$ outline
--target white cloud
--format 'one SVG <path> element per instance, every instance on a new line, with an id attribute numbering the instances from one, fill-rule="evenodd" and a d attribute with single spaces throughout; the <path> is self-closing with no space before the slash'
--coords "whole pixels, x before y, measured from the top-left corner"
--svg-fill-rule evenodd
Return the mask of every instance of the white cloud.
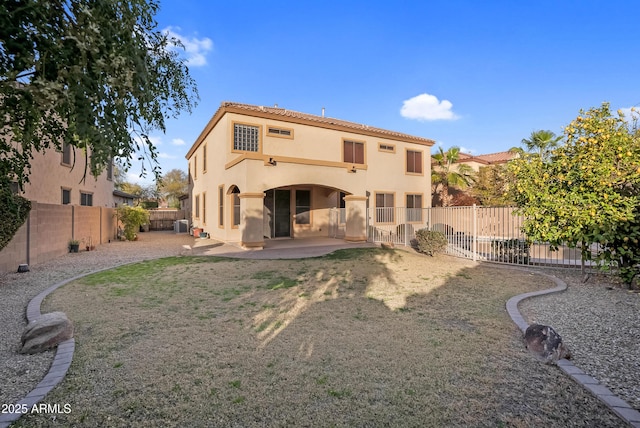
<path id="1" fill-rule="evenodd" d="M 169 27 L 164 30 L 170 37 L 178 39 L 184 46 L 187 65 L 195 67 L 207 65 L 207 61 L 206 54 L 213 49 L 213 44 L 212 40 L 206 37 L 199 39 L 195 37 L 188 37 L 177 33 L 182 30 L 178 28 Z"/>
<path id="2" fill-rule="evenodd" d="M 152 174 L 148 172 L 145 177 L 140 177 L 139 173 L 132 172 L 128 172 L 127 175 L 127 182 L 141 185 L 142 186 L 147 186 L 153 183 L 153 174 Z"/>
<path id="3" fill-rule="evenodd" d="M 436 96 L 424 93 L 404 101 L 400 112 L 403 117 L 411 119 L 415 119 L 423 121 L 444 120 L 454 120 L 459 117 L 452 111 L 452 104 L 450 101 L 446 100 L 439 101 Z"/>
<path id="4" fill-rule="evenodd" d="M 158 158 L 163 159 L 176 159 L 177 157 L 164 152 L 160 152 L 159 154 L 158 152 Z"/>
<path id="5" fill-rule="evenodd" d="M 187 143 L 183 140 L 184 139 L 176 138 L 171 141 L 172 144 L 178 146 L 182 146 L 186 144 Z"/>

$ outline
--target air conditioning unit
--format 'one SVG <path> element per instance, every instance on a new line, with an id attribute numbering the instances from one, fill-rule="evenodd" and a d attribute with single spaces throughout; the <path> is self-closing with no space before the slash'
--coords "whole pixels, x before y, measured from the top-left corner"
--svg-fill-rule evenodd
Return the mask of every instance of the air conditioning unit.
<path id="1" fill-rule="evenodd" d="M 184 219 L 185 220 L 179 220 L 175 221 L 174 226 L 174 232 L 177 233 L 188 233 L 189 231 L 189 224 L 188 220 Z"/>

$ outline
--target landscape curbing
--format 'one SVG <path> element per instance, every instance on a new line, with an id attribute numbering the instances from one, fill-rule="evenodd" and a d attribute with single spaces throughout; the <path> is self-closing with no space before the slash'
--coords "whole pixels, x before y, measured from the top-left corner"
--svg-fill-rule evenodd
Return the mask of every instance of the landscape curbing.
<path id="1" fill-rule="evenodd" d="M 566 359 L 561 359 L 556 363 L 560 370 L 584 388 L 590 392 L 630 426 L 634 428 L 640 428 L 640 412 L 631 407 L 628 403 L 617 396 L 603 384 L 577 367 L 570 361 Z M 568 285 L 563 281 L 556 277 L 542 272 L 534 272 L 554 281 L 556 287 L 549 289 L 533 292 L 526 293 L 512 297 L 507 301 L 506 306 L 507 311 L 510 317 L 523 333 L 524 333 L 529 325 L 525 320 L 518 308 L 519 303 L 525 300 L 533 297 L 565 291 Z M 511 268 L 517 270 L 532 271 L 524 269 Z"/>
<path id="2" fill-rule="evenodd" d="M 0 414 L 0 428 L 7 428 L 12 423 L 16 421 L 25 413 L 31 413 L 31 409 L 43 400 L 47 394 L 57 386 L 64 378 L 71 364 L 75 348 L 75 339 L 71 338 L 58 344 L 53 361 L 47 373 L 34 389 L 27 394 L 24 398 L 15 404 L 13 412 Z M 60 287 L 66 284 L 85 276 L 106 270 L 112 269 L 119 266 L 113 266 L 111 267 L 97 270 L 70 278 L 53 285 L 43 291 L 30 300 L 26 310 L 27 323 L 30 323 L 42 315 L 41 310 L 41 304 L 48 295 Z"/>

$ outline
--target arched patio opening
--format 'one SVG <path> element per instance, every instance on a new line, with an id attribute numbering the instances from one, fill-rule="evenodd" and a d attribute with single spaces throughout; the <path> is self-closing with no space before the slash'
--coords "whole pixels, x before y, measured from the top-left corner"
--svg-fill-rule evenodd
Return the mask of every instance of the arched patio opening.
<path id="1" fill-rule="evenodd" d="M 264 200 L 264 220 L 263 225 L 264 237 L 268 239 L 287 238 L 338 237 L 345 236 L 340 230 L 344 231 L 344 225 L 346 221 L 344 197 L 350 194 L 342 190 L 320 185 L 297 184 L 288 186 L 283 186 L 266 190 Z"/>

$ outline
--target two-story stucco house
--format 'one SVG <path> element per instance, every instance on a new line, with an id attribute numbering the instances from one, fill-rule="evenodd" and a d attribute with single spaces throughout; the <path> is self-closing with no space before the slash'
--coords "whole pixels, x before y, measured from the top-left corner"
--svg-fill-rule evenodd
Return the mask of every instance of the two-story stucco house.
<path id="1" fill-rule="evenodd" d="M 191 186 L 192 220 L 194 227 L 201 228 L 213 238 L 229 242 L 238 242 L 245 247 L 262 248 L 266 239 L 285 238 L 328 237 L 336 221 L 343 225 L 344 239 L 350 241 L 364 241 L 367 237 L 367 225 L 395 223 L 393 213 L 368 215 L 368 208 L 421 208 L 430 206 L 430 147 L 435 143 L 428 139 L 327 117 L 302 113 L 280 108 L 223 102 L 186 155 Z"/>

